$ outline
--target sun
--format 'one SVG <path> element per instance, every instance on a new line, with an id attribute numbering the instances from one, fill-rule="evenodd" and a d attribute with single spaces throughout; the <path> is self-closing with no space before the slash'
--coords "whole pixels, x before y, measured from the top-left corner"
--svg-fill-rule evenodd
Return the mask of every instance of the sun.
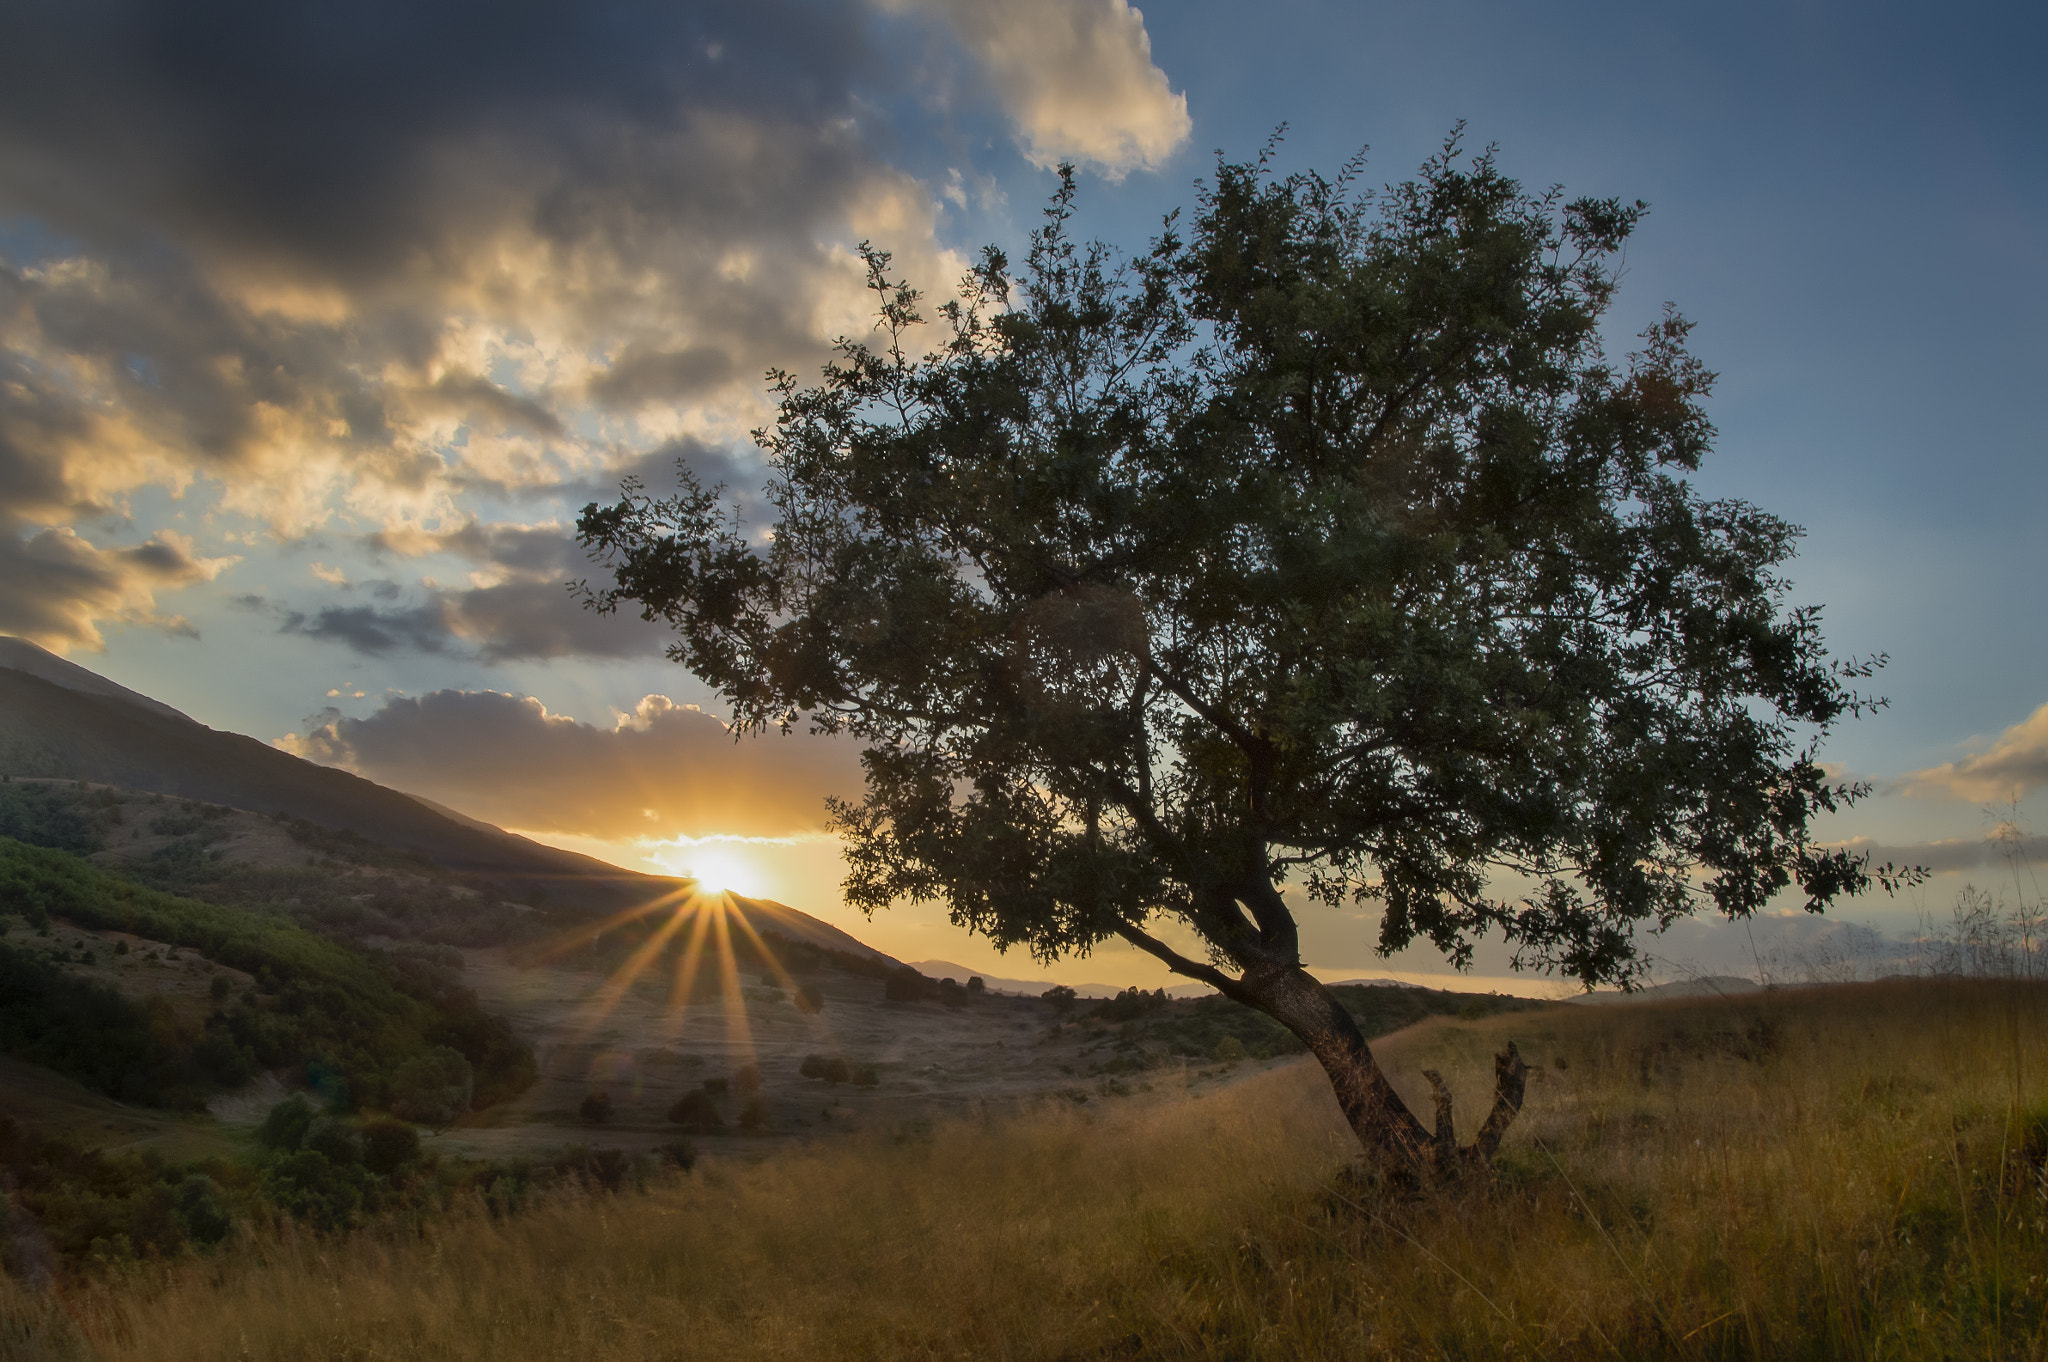
<path id="1" fill-rule="evenodd" d="M 761 878 L 756 868 L 744 858 L 726 849 L 699 847 L 690 850 L 683 874 L 697 880 L 700 893 L 732 893 L 750 897 L 761 893 Z"/>

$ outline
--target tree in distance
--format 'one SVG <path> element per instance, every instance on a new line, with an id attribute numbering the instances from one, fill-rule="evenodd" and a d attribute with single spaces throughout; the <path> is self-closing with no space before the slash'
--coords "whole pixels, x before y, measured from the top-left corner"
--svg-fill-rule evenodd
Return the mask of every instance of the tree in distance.
<path id="1" fill-rule="evenodd" d="M 580 1101 L 578 1112 L 580 1119 L 589 1124 L 603 1124 L 608 1122 L 613 1114 L 613 1101 L 608 1091 L 598 1090 L 589 1093 Z"/>
<path id="2" fill-rule="evenodd" d="M 667 1111 L 667 1119 L 674 1124 L 695 1127 L 716 1127 L 724 1124 L 710 1093 L 701 1088 L 684 1092 Z"/>
<path id="3" fill-rule="evenodd" d="M 806 983 L 799 986 L 794 995 L 793 1001 L 797 1010 L 804 1015 L 815 1015 L 822 1011 L 824 1004 L 824 995 L 816 984 Z"/>
<path id="4" fill-rule="evenodd" d="M 578 536 L 613 582 L 581 593 L 600 612 L 627 605 L 675 630 L 671 655 L 722 692 L 740 728 L 846 732 L 865 744 L 866 798 L 831 806 L 848 851 L 847 899 L 870 913 L 900 900 L 945 902 L 954 922 L 1049 962 L 1118 938 L 1282 1023 L 1316 1056 L 1366 1154 L 1386 1169 L 1433 1178 L 1488 1164 L 1521 1104 L 1525 1067 L 1512 1044 L 1497 1058 L 1494 1106 L 1463 1150 L 1441 1083 L 1430 1128 L 1399 1099 L 1348 1012 L 1300 963 L 1298 911 L 1370 907 L 1384 955 L 1425 939 L 1461 968 L 1488 934 L 1509 944 L 1517 966 L 1624 984 L 1640 971 L 1639 938 L 1703 907 L 1745 918 L 1796 884 L 1809 911 L 1906 874 L 1815 842 L 1812 821 L 1866 791 L 1827 779 L 1814 754 L 1833 725 L 1878 703 L 1852 688 L 1884 660 L 1830 657 L 1814 609 L 1786 601 L 1796 527 L 1741 501 L 1704 499 L 1690 482 L 1715 433 L 1702 406 L 1714 378 L 1685 347 L 1689 324 L 1669 308 L 1625 359 L 1609 359 L 1599 334 L 1642 203 L 1530 193 L 1453 135 L 1410 182 L 1367 193 L 1354 160 L 1334 179 L 1221 161 L 1184 226 L 1178 216 L 1135 258 L 1073 237 L 1074 175 L 1068 167 L 1020 270 L 990 246 L 938 314 L 936 344 L 917 355 L 920 299 L 871 244 L 861 247 L 879 321 L 871 339 L 843 339 L 816 385 L 771 372 L 780 410 L 761 444 L 776 518 L 765 534 L 682 467 L 680 492 L 658 499 L 630 480 L 617 504 L 585 508 Z"/>

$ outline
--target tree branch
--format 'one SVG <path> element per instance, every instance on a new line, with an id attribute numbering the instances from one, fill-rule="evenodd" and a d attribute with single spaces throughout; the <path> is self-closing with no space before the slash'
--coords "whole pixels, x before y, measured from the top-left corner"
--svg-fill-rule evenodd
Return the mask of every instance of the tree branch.
<path id="1" fill-rule="evenodd" d="M 1198 697 L 1189 685 L 1148 655 L 1146 659 L 1147 665 L 1158 675 L 1169 691 L 1185 703 L 1201 717 L 1216 727 L 1248 754 L 1261 744 L 1257 736 L 1220 708 Z"/>
<path id="2" fill-rule="evenodd" d="M 1239 982 L 1212 966 L 1195 961 L 1183 956 L 1137 927 L 1125 922 L 1119 922 L 1114 929 L 1120 937 L 1164 962 L 1174 972 L 1209 985 L 1236 1001 L 1250 1003 L 1239 987 Z"/>

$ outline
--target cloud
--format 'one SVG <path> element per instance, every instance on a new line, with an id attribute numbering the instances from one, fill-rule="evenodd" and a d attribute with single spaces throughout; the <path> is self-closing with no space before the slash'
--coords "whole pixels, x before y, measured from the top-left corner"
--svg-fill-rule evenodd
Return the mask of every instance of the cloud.
<path id="1" fill-rule="evenodd" d="M 289 752 L 438 800 L 471 815 L 514 828 L 601 838 L 733 835 L 779 837 L 817 831 L 823 826 L 825 794 L 857 795 L 862 779 L 852 744 L 813 736 L 768 734 L 736 741 L 716 717 L 657 695 L 646 697 L 609 729 L 548 712 L 538 699 L 495 692 L 447 691 L 390 700 L 368 718 L 333 717 L 277 744 Z"/>
<path id="2" fill-rule="evenodd" d="M 864 330 L 869 314 L 851 241 L 883 238 L 919 280 L 943 284 L 963 263 L 936 245 L 934 196 L 879 155 L 874 112 L 906 77 L 871 45 L 872 12 L 823 0 L 587 5 L 558 0 L 507 8 L 477 0 L 340 10 L 299 0 L 109 0 L 13 14 L 0 57 L 0 221 L 28 227 L 0 238 L 0 525 L 17 557 L 39 533 L 121 506 L 137 488 L 193 489 L 287 540 L 340 520 L 363 526 L 462 522 L 476 494 L 537 496 L 615 480 L 657 446 L 738 440 L 764 414 L 763 370 L 816 363 L 831 336 Z M 67 638 L 137 608 L 128 595 L 72 574 L 82 593 L 51 605 Z M 358 638 L 426 639 L 425 617 L 408 626 L 311 610 L 300 624 Z M 456 613 L 479 624 L 506 600 L 480 596 Z M 530 638 L 518 650 L 568 646 Z"/>
<path id="3" fill-rule="evenodd" d="M 670 637 L 666 629 L 631 616 L 605 616 L 583 608 L 558 578 L 526 578 L 471 589 L 427 588 L 421 602 L 385 608 L 371 605 L 331 605 L 309 610 L 280 609 L 279 632 L 337 643 L 371 657 L 401 652 L 459 655 L 486 662 L 556 659 L 570 657 L 654 659 L 660 657 Z M 396 596 L 397 591 L 378 591 L 379 596 Z"/>
<path id="4" fill-rule="evenodd" d="M 1977 802 L 1995 802 L 2015 798 L 2048 783 L 2048 705 L 2043 705 L 2024 721 L 2004 731 L 1988 750 L 1954 762 L 1908 774 L 1901 783 L 1905 792 L 1912 794 L 1942 794 Z"/>
<path id="5" fill-rule="evenodd" d="M 1113 179 L 1135 169 L 1156 170 L 1191 134 L 1185 95 L 1174 93 L 1164 72 L 1154 63 L 1142 13 L 1121 0 L 1046 0 L 1025 6 L 1000 0 L 887 0 L 887 7 L 942 16 L 986 73 L 1008 116 L 1016 123 L 1027 158 L 1045 168 L 1067 159 L 1091 165 Z"/>
<path id="6" fill-rule="evenodd" d="M 304 0 L 98 0 L 13 13 L 0 67 L 0 554 L 26 574 L 2 587 L 10 617 L 53 645 L 96 644 L 107 620 L 170 626 L 155 597 L 207 576 L 100 557 L 83 526 L 153 488 L 198 499 L 222 545 L 297 542 L 339 523 L 345 535 L 404 534 L 473 523 L 484 501 L 571 512 L 639 473 L 659 495 L 678 455 L 758 516 L 760 468 L 745 455 L 745 434 L 767 416 L 763 371 L 815 366 L 834 336 L 865 334 L 873 315 L 852 242 L 873 238 L 919 286 L 942 293 L 966 264 L 937 238 L 942 199 L 968 200 L 959 168 L 929 187 L 887 158 L 902 145 L 883 112 L 932 93 L 933 70 L 877 43 L 879 12 L 956 39 L 1035 163 L 1073 157 L 1112 176 L 1158 165 L 1188 138 L 1187 105 L 1153 61 L 1142 15 L 1120 0 L 1052 0 L 1026 7 L 985 0 L 648 0 L 334 8 Z M 432 531 L 477 570 L 466 590 L 421 583 L 411 602 L 292 601 L 288 628 L 360 649 L 466 651 L 485 658 L 634 655 L 648 640 L 549 594 L 589 566 L 537 532 L 491 530 L 476 544 Z M 321 581 L 346 592 L 352 565 L 328 564 Z M 1000 194 L 970 167 L 978 199 Z"/>
<path id="7" fill-rule="evenodd" d="M 195 554 L 191 541 L 165 530 L 147 542 L 128 548 L 98 548 L 68 528 L 50 528 L 31 535 L 0 533 L 0 633 L 24 637 L 52 650 L 103 646 L 96 622 L 111 619 L 173 633 L 194 634 L 191 625 L 180 617 L 157 612 L 155 592 L 210 580 L 239 559 L 232 557 L 206 558 Z"/>
<path id="8" fill-rule="evenodd" d="M 2025 862 L 2038 862 L 2048 855 L 2048 837 L 2028 835 L 2012 825 L 2004 824 L 1984 836 L 1915 843 L 1882 843 L 1860 837 L 1841 844 L 1844 849 L 1869 856 L 1873 866 L 1888 863 L 1903 867 L 1920 866 L 1936 874 L 1965 873 L 1982 869 L 2004 870 L 2013 856 Z"/>

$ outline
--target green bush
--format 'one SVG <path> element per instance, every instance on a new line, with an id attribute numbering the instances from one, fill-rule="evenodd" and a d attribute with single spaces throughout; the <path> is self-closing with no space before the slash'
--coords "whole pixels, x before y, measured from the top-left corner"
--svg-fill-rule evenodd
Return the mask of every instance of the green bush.
<path id="1" fill-rule="evenodd" d="M 272 1151 L 289 1152 L 298 1150 L 315 1117 L 314 1108 L 301 1096 L 296 1094 L 270 1108 L 257 1133 L 258 1141 Z"/>
<path id="2" fill-rule="evenodd" d="M 474 1076 L 468 1060 L 451 1047 L 440 1045 L 403 1063 L 392 1081 L 390 1111 L 406 1120 L 434 1126 L 447 1126 L 471 1108 Z"/>
<path id="3" fill-rule="evenodd" d="M 196 1243 L 209 1246 L 218 1242 L 225 1237 L 232 1223 L 221 1188 L 212 1178 L 203 1174 L 188 1174 L 178 1185 L 175 1194 L 176 1205 L 188 1236 Z"/>
<path id="4" fill-rule="evenodd" d="M 266 1197 L 279 1211 L 322 1230 L 338 1230 L 352 1226 L 371 1189 L 370 1174 L 360 1166 L 337 1164 L 318 1151 L 302 1149 L 279 1157 L 265 1170 L 261 1184 Z"/>
<path id="5" fill-rule="evenodd" d="M 405 1122 L 389 1118 L 379 1118 L 366 1123 L 361 1132 L 364 1165 L 372 1172 L 382 1176 L 389 1176 L 419 1158 L 421 1146 L 417 1129 Z"/>
<path id="6" fill-rule="evenodd" d="M 315 1118 L 300 1140 L 299 1148 L 319 1152 L 339 1167 L 365 1163 L 365 1148 L 362 1135 L 351 1123 L 333 1116 Z"/>

